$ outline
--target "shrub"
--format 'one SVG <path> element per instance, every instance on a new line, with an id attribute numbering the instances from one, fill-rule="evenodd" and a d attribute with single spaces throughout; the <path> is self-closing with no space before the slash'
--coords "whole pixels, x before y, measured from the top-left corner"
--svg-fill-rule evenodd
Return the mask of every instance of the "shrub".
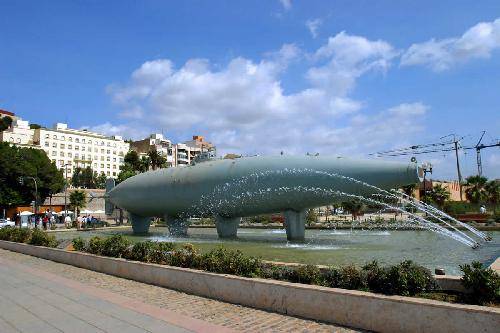
<path id="1" fill-rule="evenodd" d="M 284 281 L 296 282 L 298 279 L 296 270 L 288 266 L 278 266 L 271 264 L 264 264 L 261 269 L 261 277 Z"/>
<path id="2" fill-rule="evenodd" d="M 315 265 L 302 265 L 296 268 L 296 272 L 297 282 L 307 284 L 319 284 L 321 276 L 321 272 L 319 268 Z"/>
<path id="3" fill-rule="evenodd" d="M 31 234 L 31 237 L 28 243 L 32 245 L 41 246 L 51 247 L 55 247 L 59 244 L 58 243 L 54 235 L 50 235 L 46 232 L 42 230 L 36 229 L 35 228 Z"/>
<path id="4" fill-rule="evenodd" d="M 187 243 L 182 246 L 182 248 L 174 250 L 169 254 L 168 259 L 168 264 L 174 266 L 188 268 L 199 268 L 199 263 L 200 263 L 199 259 L 200 255 L 198 250 L 191 244 Z"/>
<path id="5" fill-rule="evenodd" d="M 101 255 L 104 246 L 104 242 L 103 239 L 97 236 L 95 236 L 91 238 L 90 239 L 87 246 L 86 247 L 86 251 L 92 254 Z"/>
<path id="6" fill-rule="evenodd" d="M 387 270 L 386 281 L 384 289 L 386 294 L 393 294 L 405 296 L 412 296 L 422 292 L 430 291 L 435 288 L 435 281 L 431 272 L 427 269 L 412 262 L 411 260 L 404 261 L 397 265 L 392 266 Z"/>
<path id="7" fill-rule="evenodd" d="M 486 268 L 479 262 L 476 261 L 471 264 L 459 265 L 464 274 L 461 279 L 461 281 L 465 288 L 469 288 L 472 292 L 469 296 L 471 302 L 478 304 L 485 304 L 493 302 L 500 303 L 500 275 L 490 268 Z"/>
<path id="8" fill-rule="evenodd" d="M 346 289 L 354 289 L 352 290 L 361 289 L 365 289 L 366 285 L 364 280 L 360 269 L 353 265 L 349 265 L 347 266 L 343 266 L 340 270 L 341 274 L 341 278 L 339 287 Z"/>
<path id="9" fill-rule="evenodd" d="M 199 258 L 199 268 L 212 272 L 219 273 L 231 274 L 250 277 L 253 276 L 259 276 L 261 272 L 261 263 L 260 259 L 253 257 L 244 255 L 241 251 L 237 250 L 235 251 L 227 249 L 221 246 L 208 252 Z"/>
<path id="10" fill-rule="evenodd" d="M 30 229 L 24 228 L 11 228 L 13 229 L 11 232 L 10 237 L 10 241 L 22 243 L 26 243 L 30 240 L 31 234 L 32 233 Z M 34 229 L 37 230 L 39 229 Z"/>
<path id="11" fill-rule="evenodd" d="M 366 286 L 367 284 L 368 289 L 375 292 L 386 293 L 387 285 L 387 270 L 379 266 L 378 262 L 374 260 L 370 263 L 362 267 L 362 272 L 366 281 Z"/>
<path id="12" fill-rule="evenodd" d="M 128 251 L 130 245 L 130 241 L 122 235 L 114 235 L 107 238 L 103 241 L 102 254 L 106 256 L 115 257 L 119 258 L 122 257 L 127 257 Z"/>
<path id="13" fill-rule="evenodd" d="M 165 242 L 159 242 L 146 241 L 140 242 L 134 244 L 129 254 L 128 259 L 146 262 L 151 262 L 160 264 L 168 262 L 169 254 L 175 248 L 173 243 Z"/>
<path id="14" fill-rule="evenodd" d="M 333 288 L 339 288 L 341 284 L 342 278 L 342 273 L 340 269 L 336 267 L 331 267 L 323 271 L 322 278 L 322 285 Z"/>
<path id="15" fill-rule="evenodd" d="M 74 250 L 79 251 L 85 251 L 85 248 L 86 244 L 84 239 L 80 237 L 79 237 L 72 240 L 72 243 Z"/>
<path id="16" fill-rule="evenodd" d="M 15 229 L 16 228 L 9 227 L 5 227 L 1 229 L 0 230 L 0 240 L 10 241 L 11 239 L 12 234 Z"/>

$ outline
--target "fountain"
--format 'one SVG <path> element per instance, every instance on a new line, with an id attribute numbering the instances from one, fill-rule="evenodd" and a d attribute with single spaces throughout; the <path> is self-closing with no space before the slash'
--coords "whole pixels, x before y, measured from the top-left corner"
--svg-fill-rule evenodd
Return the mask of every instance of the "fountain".
<path id="1" fill-rule="evenodd" d="M 350 199 L 356 199 L 404 214 L 411 221 L 426 229 L 454 239 L 471 247 L 477 247 L 480 240 L 488 240 L 487 236 L 468 225 L 462 223 L 433 207 L 416 200 L 392 189 L 419 181 L 419 169 L 415 163 L 408 163 L 313 156 L 293 157 L 289 156 L 267 157 L 258 156 L 235 159 L 208 160 L 188 167 L 163 169 L 149 172 L 132 177 L 115 187 L 108 182 L 106 197 L 109 211 L 112 204 L 129 211 L 134 233 L 148 233 L 150 217 L 163 215 L 172 235 L 186 235 L 189 217 L 215 217 L 218 236 L 222 238 L 236 237 L 241 217 L 278 212 L 284 212 L 287 239 L 291 241 L 303 241 L 305 237 L 305 219 L 307 209 Z M 410 206 L 419 211 L 425 213 L 426 217 L 406 210 L 393 203 L 394 201 Z M 474 236 L 470 236 L 457 227 L 468 229 Z"/>

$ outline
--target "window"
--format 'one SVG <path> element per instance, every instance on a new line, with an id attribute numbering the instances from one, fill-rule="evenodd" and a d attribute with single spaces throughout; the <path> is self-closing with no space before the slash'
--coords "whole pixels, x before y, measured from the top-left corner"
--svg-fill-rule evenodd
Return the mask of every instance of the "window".
<path id="1" fill-rule="evenodd" d="M 110 157 L 108 156 L 107 155 L 106 161 L 110 161 Z"/>
<path id="2" fill-rule="evenodd" d="M 75 146 L 75 150 L 79 150 L 79 146 Z"/>
<path id="3" fill-rule="evenodd" d="M 107 150 L 107 154 L 110 154 L 112 152 L 109 150 Z"/>
<path id="4" fill-rule="evenodd" d="M 70 143 L 68 146 L 68 149 L 72 149 L 72 145 Z"/>
<path id="5" fill-rule="evenodd" d="M 110 171 L 108 171 L 106 172 L 109 177 L 110 175 Z"/>
<path id="6" fill-rule="evenodd" d="M 116 165 L 112 165 L 114 166 L 111 168 L 116 169 Z"/>
<path id="7" fill-rule="evenodd" d="M 61 136 L 61 140 L 65 140 L 65 136 Z"/>
<path id="8" fill-rule="evenodd" d="M 97 153 L 98 151 L 98 149 L 96 148 L 94 148 L 94 152 Z"/>
<path id="9" fill-rule="evenodd" d="M 104 154 L 104 149 L 101 149 L 101 154 Z"/>
<path id="10" fill-rule="evenodd" d="M 110 142 L 107 142 L 107 146 L 110 147 L 111 146 Z"/>
<path id="11" fill-rule="evenodd" d="M 74 140 L 72 139 L 74 138 L 70 137 L 67 139 L 71 142 Z"/>
<path id="12" fill-rule="evenodd" d="M 72 157 L 72 153 L 70 151 L 67 156 L 70 158 Z"/>
<path id="13" fill-rule="evenodd" d="M 63 149 L 65 148 L 65 144 L 60 144 L 60 148 Z"/>
<path id="14" fill-rule="evenodd" d="M 79 143 L 80 142 L 79 138 L 75 138 L 75 142 Z"/>
<path id="15" fill-rule="evenodd" d="M 49 143 L 47 140 L 45 143 L 45 147 L 49 147 Z M 13 138 L 11 138 L 11 139 L 13 143 Z"/>
<path id="16" fill-rule="evenodd" d="M 85 139 L 82 139 L 82 143 L 85 143 L 86 142 Z"/>
<path id="17" fill-rule="evenodd" d="M 89 152 L 93 152 L 92 151 L 91 147 L 88 147 L 87 151 Z"/>
<path id="18" fill-rule="evenodd" d="M 113 176 L 116 176 L 116 172 L 113 172 Z"/>
<path id="19" fill-rule="evenodd" d="M 116 158 L 113 158 L 113 162 L 116 162 Z"/>
<path id="20" fill-rule="evenodd" d="M 94 168 L 97 168 L 97 163 L 94 163 Z"/>
<path id="21" fill-rule="evenodd" d="M 49 134 L 45 134 L 45 139 L 49 139 L 50 135 Z"/>
<path id="22" fill-rule="evenodd" d="M 101 156 L 101 161 L 104 161 L 104 156 Z"/>
<path id="23" fill-rule="evenodd" d="M 57 135 L 53 135 L 53 139 L 56 140 L 57 140 Z"/>
<path id="24" fill-rule="evenodd" d="M 120 163 L 124 162 L 124 159 L 123 158 L 119 158 L 119 162 L 122 162 Z"/>
<path id="25" fill-rule="evenodd" d="M 94 158 L 96 160 L 98 160 L 98 156 L 95 155 Z"/>
<path id="26" fill-rule="evenodd" d="M 104 146 L 104 141 L 101 141 L 101 146 Z"/>
<path id="27" fill-rule="evenodd" d="M 21 138 L 17 138 L 16 142 L 17 140 L 17 144 L 18 142 L 20 145 L 21 141 Z"/>
<path id="28" fill-rule="evenodd" d="M 53 148 L 57 148 L 57 143 L 54 142 L 52 145 Z"/>
<path id="29" fill-rule="evenodd" d="M 79 154 L 77 153 L 75 153 L 75 159 L 79 159 Z"/>
<path id="30" fill-rule="evenodd" d="M 104 164 L 101 164 L 101 168 L 104 168 Z"/>
<path id="31" fill-rule="evenodd" d="M 112 154 L 117 155 L 117 152 L 115 151 L 112 152 L 114 153 Z"/>
<path id="32" fill-rule="evenodd" d="M 92 144 L 92 140 L 89 140 L 88 143 L 91 144 Z"/>
<path id="33" fill-rule="evenodd" d="M 85 160 L 85 156 L 86 155 L 82 154 L 81 159 L 84 160 Z"/>
<path id="34" fill-rule="evenodd" d="M 110 164 L 107 164 L 107 168 L 110 169 Z"/>
<path id="35" fill-rule="evenodd" d="M 52 151 L 51 155 L 54 156 L 56 156 L 56 151 Z"/>
<path id="36" fill-rule="evenodd" d="M 60 153 L 61 158 L 62 157 L 66 156 L 65 155 L 65 154 L 62 150 Z"/>

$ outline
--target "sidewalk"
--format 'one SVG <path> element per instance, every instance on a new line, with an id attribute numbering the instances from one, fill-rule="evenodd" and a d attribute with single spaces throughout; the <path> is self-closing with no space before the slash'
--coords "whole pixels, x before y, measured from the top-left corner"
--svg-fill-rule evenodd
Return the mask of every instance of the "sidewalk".
<path id="1" fill-rule="evenodd" d="M 118 332 L 122 333 L 133 332 L 294 332 L 359 332 L 348 328 L 255 309 L 197 296 L 100 273 L 0 249 L 0 332 Z"/>
<path id="2" fill-rule="evenodd" d="M 229 329 L 184 316 L 119 295 L 92 287 L 8 260 L 0 257 L 0 333 L 15 332 L 118 332 L 122 333 L 135 332 L 230 332 Z"/>

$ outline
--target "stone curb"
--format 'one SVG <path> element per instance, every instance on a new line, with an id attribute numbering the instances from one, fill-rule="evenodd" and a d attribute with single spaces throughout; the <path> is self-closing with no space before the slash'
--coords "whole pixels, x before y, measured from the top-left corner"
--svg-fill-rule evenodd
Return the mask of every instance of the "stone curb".
<path id="1" fill-rule="evenodd" d="M 57 249 L 34 246 L 26 244 L 0 241 L 0 248 L 30 255 L 141 282 L 178 290 L 188 293 L 275 312 L 368 330 L 383 332 L 497 332 L 500 325 L 500 309 L 480 306 L 455 304 L 423 299 L 397 296 L 387 296 L 366 292 L 323 287 L 269 280 L 248 278 L 212 273 L 196 270 L 131 261 Z"/>

